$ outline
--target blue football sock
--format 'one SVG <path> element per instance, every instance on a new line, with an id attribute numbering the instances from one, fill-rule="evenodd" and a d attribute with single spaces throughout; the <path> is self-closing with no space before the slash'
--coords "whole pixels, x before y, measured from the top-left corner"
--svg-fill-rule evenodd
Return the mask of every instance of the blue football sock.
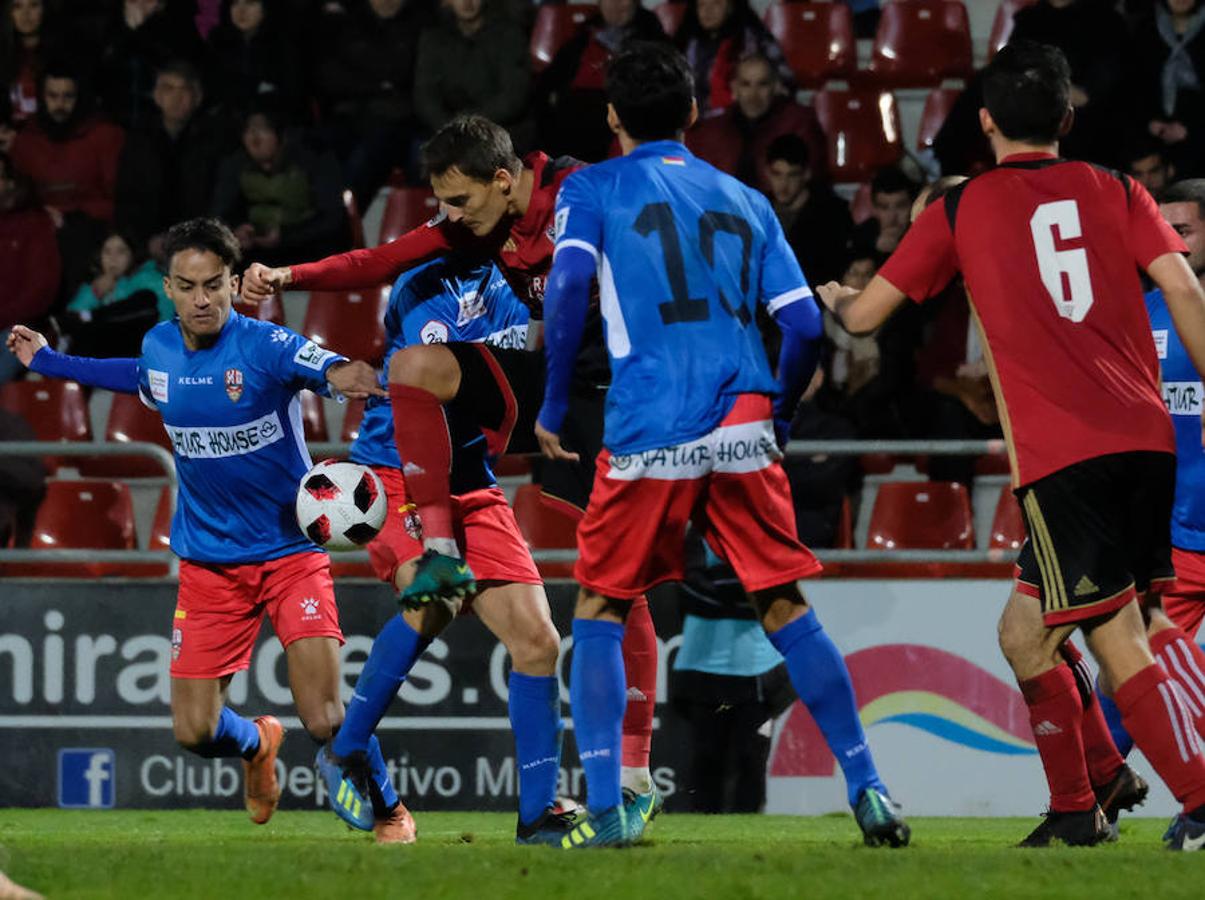
<path id="1" fill-rule="evenodd" d="M 223 706 L 211 740 L 194 748 L 192 751 L 205 758 L 224 758 L 241 757 L 248 760 L 254 757 L 259 750 L 260 742 L 259 730 L 253 721 L 240 716 L 228 707 Z"/>
<path id="2" fill-rule="evenodd" d="M 1098 677 L 1096 684 L 1096 690 L 1095 695 L 1099 703 L 1107 725 L 1115 745 L 1122 758 L 1127 757 L 1133 746 L 1133 740 L 1122 723 L 1122 717 L 1120 711 L 1112 699 L 1101 691 Z"/>
<path id="3" fill-rule="evenodd" d="M 357 682 L 343 722 L 332 744 L 333 753 L 339 757 L 368 750 L 369 738 L 388 708 L 409 671 L 431 641 L 418 634 L 398 613 L 388 621 L 377 636 Z"/>
<path id="4" fill-rule="evenodd" d="M 854 806 L 863 791 L 872 787 L 886 791 L 878 774 L 862 727 L 851 680 L 842 655 L 824 630 L 812 609 L 805 615 L 767 636 L 784 657 L 792 685 L 818 726 L 844 773 L 850 806 Z"/>
<path id="5" fill-rule="evenodd" d="M 509 678 L 509 713 L 516 746 L 516 760 L 519 772 L 519 820 L 526 825 L 532 824 L 547 808 L 555 803 L 560 759 L 559 747 L 561 730 L 559 684 L 555 676 L 532 676 L 512 671 Z"/>
<path id="6" fill-rule="evenodd" d="M 598 620 L 573 619 L 574 644 L 570 686 L 571 704 L 577 747 L 587 783 L 587 808 L 592 813 L 599 813 L 621 804 L 621 758 L 622 722 L 626 705 L 626 683 L 622 652 L 624 625 Z"/>
<path id="7" fill-rule="evenodd" d="M 372 734 L 368 740 L 367 757 L 371 767 L 372 777 L 381 794 L 386 811 L 392 809 L 399 801 L 398 795 L 390 779 L 383 757 L 378 738 Z"/>

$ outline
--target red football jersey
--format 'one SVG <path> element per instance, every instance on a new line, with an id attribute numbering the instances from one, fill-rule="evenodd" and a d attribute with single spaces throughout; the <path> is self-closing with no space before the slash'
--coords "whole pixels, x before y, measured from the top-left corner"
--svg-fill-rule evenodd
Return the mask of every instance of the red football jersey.
<path id="1" fill-rule="evenodd" d="M 292 266 L 293 288 L 313 290 L 362 290 L 393 281 L 405 270 L 453 250 L 475 254 L 494 260 L 520 299 L 530 307 L 534 318 L 542 318 L 543 297 L 554 248 L 554 217 L 556 196 L 562 181 L 583 164 L 568 158 L 551 159 L 539 151 L 525 158 L 524 165 L 533 171 L 534 185 L 527 211 L 520 217 L 504 217 L 491 234 L 483 238 L 476 237 L 466 228 L 447 219 L 442 212 L 427 223 L 384 245 L 335 255 L 316 262 Z"/>
<path id="2" fill-rule="evenodd" d="M 1163 254 L 1187 250 L 1178 235 L 1164 222 L 1147 190 L 1129 178 L 1082 162 L 1063 161 L 1044 153 L 1012 155 L 991 171 L 970 180 L 923 212 L 879 274 L 917 302 L 935 296 L 961 271 L 983 333 L 1002 422 L 1010 450 L 1014 485 L 1024 485 L 1081 460 L 1113 453 L 1142 450 L 1175 452 L 1173 430 L 1158 387 L 1159 370 L 1138 271 Z"/>

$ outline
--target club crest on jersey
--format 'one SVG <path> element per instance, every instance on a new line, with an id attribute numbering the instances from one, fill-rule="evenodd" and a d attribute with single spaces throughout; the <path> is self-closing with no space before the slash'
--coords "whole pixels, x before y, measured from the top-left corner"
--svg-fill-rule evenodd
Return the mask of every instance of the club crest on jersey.
<path id="1" fill-rule="evenodd" d="M 241 398 L 243 394 L 243 373 L 238 368 L 230 368 L 225 371 L 224 378 L 225 390 L 231 402 L 237 403 Z"/>
<path id="2" fill-rule="evenodd" d="M 420 332 L 420 337 L 423 343 L 428 344 L 442 344 L 448 342 L 449 334 L 448 326 L 444 322 L 437 320 L 430 320 L 423 327 Z"/>

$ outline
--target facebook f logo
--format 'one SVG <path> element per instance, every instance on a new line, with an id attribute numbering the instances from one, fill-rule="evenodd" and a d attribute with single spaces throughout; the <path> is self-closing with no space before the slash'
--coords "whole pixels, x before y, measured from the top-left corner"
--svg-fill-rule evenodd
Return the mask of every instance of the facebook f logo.
<path id="1" fill-rule="evenodd" d="M 65 808 L 113 808 L 115 799 L 115 753 L 110 749 L 61 749 L 59 753 L 59 806 Z"/>

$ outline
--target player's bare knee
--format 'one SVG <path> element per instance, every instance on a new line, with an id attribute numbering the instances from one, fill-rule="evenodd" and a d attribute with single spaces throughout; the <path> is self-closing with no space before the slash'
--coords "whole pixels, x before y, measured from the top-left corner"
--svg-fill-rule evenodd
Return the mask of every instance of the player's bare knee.
<path id="1" fill-rule="evenodd" d="M 506 645 L 511 656 L 513 669 L 526 675 L 541 676 L 554 674 L 560 650 L 560 638 L 550 621 L 546 627 L 526 630 L 524 634 L 509 636 Z"/>
<path id="2" fill-rule="evenodd" d="M 324 743 L 331 739 L 343 722 L 343 712 L 342 705 L 336 701 L 329 701 L 309 710 L 304 710 L 299 707 L 299 716 L 306 731 L 315 742 Z"/>
<path id="3" fill-rule="evenodd" d="M 389 383 L 421 388 L 432 393 L 443 402 L 451 401 L 455 396 L 460 384 L 460 368 L 455 356 L 445 347 L 437 345 L 414 345 L 401 348 L 391 356 L 389 367 Z"/>

